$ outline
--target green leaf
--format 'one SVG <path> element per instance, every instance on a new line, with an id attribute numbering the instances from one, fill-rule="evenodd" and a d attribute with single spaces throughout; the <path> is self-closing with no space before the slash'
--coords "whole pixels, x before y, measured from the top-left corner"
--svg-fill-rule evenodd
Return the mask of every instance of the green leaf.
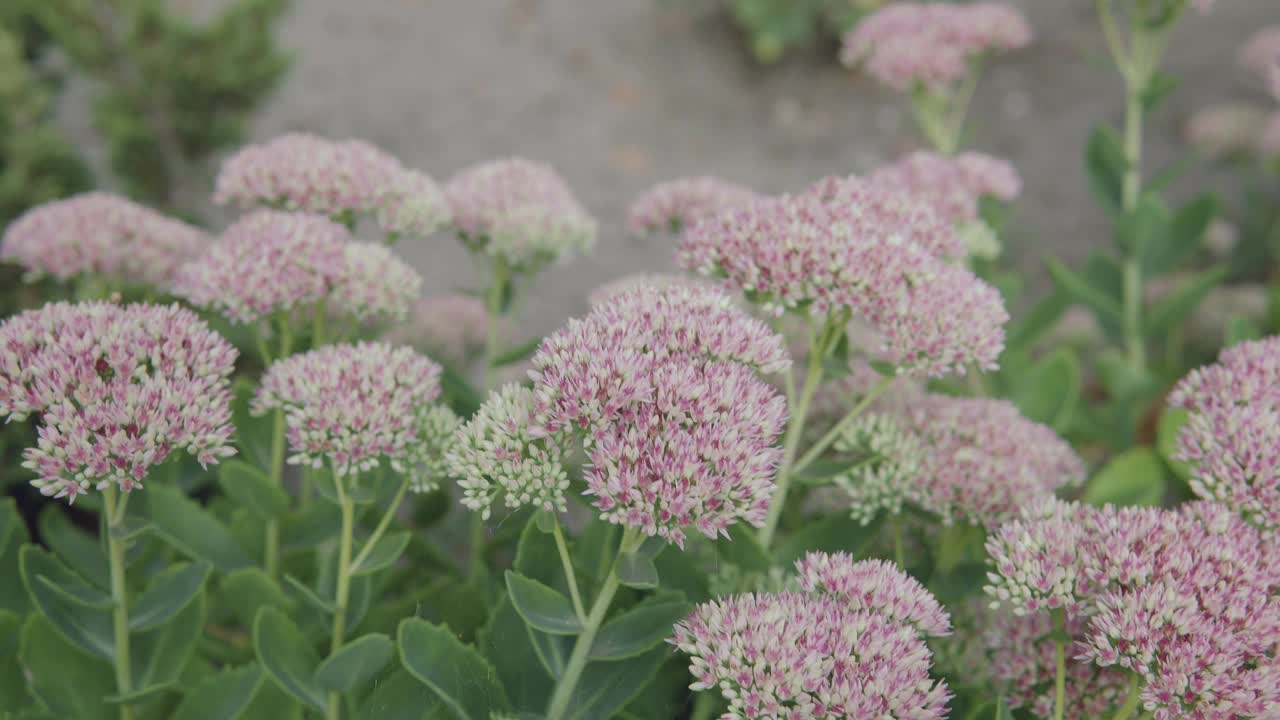
<path id="1" fill-rule="evenodd" d="M 1107 504 L 1143 506 L 1152 506 L 1160 504 L 1167 490 L 1167 478 L 1164 464 L 1154 450 L 1148 447 L 1136 447 L 1115 457 L 1094 476 L 1087 486 L 1083 498 L 1085 502 L 1099 506 Z"/>
<path id="2" fill-rule="evenodd" d="M 1184 481 L 1190 480 L 1190 467 L 1186 462 L 1176 459 L 1178 438 L 1183 428 L 1190 418 L 1190 412 L 1183 408 L 1168 408 L 1161 415 L 1157 424 L 1157 448 L 1164 462 L 1175 475 Z"/>
<path id="3" fill-rule="evenodd" d="M 639 655 L 659 645 L 672 635 L 672 625 L 688 616 L 692 608 L 691 604 L 681 601 L 642 604 L 632 608 L 605 623 L 592 645 L 589 657 L 593 661 L 625 659 Z"/>
<path id="4" fill-rule="evenodd" d="M 1141 257 L 1144 270 L 1151 275 L 1164 274 L 1180 267 L 1194 256 L 1201 246 L 1209 225 L 1217 213 L 1217 201 L 1211 194 L 1203 194 L 1181 206 L 1168 221 L 1166 231 L 1147 245 Z"/>
<path id="5" fill-rule="evenodd" d="M 285 584 L 301 595 L 304 600 L 315 609 L 324 614 L 332 616 L 336 611 L 335 606 L 330 602 L 319 595 L 316 590 L 291 575 L 285 574 L 283 577 Z"/>
<path id="6" fill-rule="evenodd" d="M 221 671 L 202 680 L 184 695 L 183 699 L 171 716 L 171 720 L 237 720 L 253 699 L 262 683 L 264 675 L 258 665 L 250 664 L 243 667 Z"/>
<path id="7" fill-rule="evenodd" d="M 661 665 L 674 652 L 668 647 L 659 647 L 642 655 L 621 661 L 590 664 L 583 673 L 569 703 L 566 720 L 595 720 L 612 717 L 642 691 L 653 679 Z"/>
<path id="8" fill-rule="evenodd" d="M 1105 209 L 1115 215 L 1122 209 L 1122 195 L 1123 177 L 1127 167 L 1122 146 L 1119 138 L 1113 130 L 1107 127 L 1098 127 L 1092 133 L 1087 144 L 1086 153 L 1086 166 L 1091 188 Z"/>
<path id="9" fill-rule="evenodd" d="M 316 682 L 321 688 L 342 693 L 350 693 L 374 678 L 392 658 L 395 648 L 394 644 L 386 634 L 373 633 L 353 640 L 322 662 L 316 672 Z"/>
<path id="10" fill-rule="evenodd" d="M 474 414 L 484 399 L 482 394 L 473 386 L 461 372 L 446 365 L 443 369 L 440 378 L 442 395 L 442 399 L 459 417 L 466 418 Z"/>
<path id="11" fill-rule="evenodd" d="M 729 529 L 730 538 L 717 538 L 714 543 L 719 561 L 735 565 L 744 570 L 752 571 L 767 572 L 772 564 L 768 555 L 761 546 L 754 530 L 745 528 L 742 524 L 736 524 Z"/>
<path id="12" fill-rule="evenodd" d="M 114 657 L 114 639 L 110 612 L 79 603 L 72 598 L 87 592 L 91 589 L 55 557 L 35 545 L 23 546 L 20 555 L 21 577 L 33 603 L 66 640 L 90 654 L 105 658 Z"/>
<path id="13" fill-rule="evenodd" d="M 207 561 L 220 571 L 227 572 L 255 564 L 245 551 L 236 541 L 228 528 L 193 501 L 184 496 L 177 489 L 163 486 L 153 487 L 149 486 L 146 492 L 138 494 L 145 499 L 145 507 L 157 534 L 178 551 L 194 559 Z"/>
<path id="14" fill-rule="evenodd" d="M 12 498 L 0 498 L 0 577 L 11 579 L 21 577 L 19 557 L 20 549 L 29 539 L 25 525 Z M 25 615 L 30 607 L 30 599 L 22 584 L 10 581 L 0 583 L 0 610 L 10 611 L 20 616 Z"/>
<path id="15" fill-rule="evenodd" d="M 1000 696 L 997 701 L 995 713 L 993 720 L 1015 720 L 1015 717 L 1004 696 Z"/>
<path id="16" fill-rule="evenodd" d="M 1082 388 L 1082 372 L 1075 353 L 1067 348 L 1062 348 L 1043 359 L 1016 380 L 1012 399 L 1025 416 L 1031 419 L 1048 425 L 1060 431 L 1066 428 L 1080 399 Z"/>
<path id="17" fill-rule="evenodd" d="M 1151 193 L 1144 193 L 1139 198 L 1135 207 L 1121 216 L 1116 226 L 1116 241 L 1123 257 L 1142 257 L 1145 253 L 1160 252 L 1154 247 L 1158 238 L 1167 238 L 1170 220 L 1168 208 L 1158 196 Z"/>
<path id="18" fill-rule="evenodd" d="M 531 631 L 511 605 L 509 598 L 504 593 L 490 614 L 488 624 L 478 632 L 478 645 L 484 655 L 492 661 L 500 684 L 512 700 L 513 709 L 534 712 L 544 712 L 554 685 L 549 674 L 543 671 L 543 660 L 535 650 L 530 636 L 540 631 Z M 539 633 L 544 638 L 564 638 L 567 636 L 551 636 Z"/>
<path id="19" fill-rule="evenodd" d="M 799 471 L 792 474 L 792 481 L 809 486 L 817 486 L 829 484 L 833 478 L 862 463 L 865 458 L 857 457 L 847 457 L 840 459 L 821 459 L 810 462 Z"/>
<path id="20" fill-rule="evenodd" d="M 1261 339 L 1264 334 L 1255 322 L 1247 317 L 1233 314 L 1228 320 L 1224 339 L 1226 347 L 1245 341 Z"/>
<path id="21" fill-rule="evenodd" d="M 27 619 L 21 631 L 19 653 L 19 660 L 28 677 L 28 687 L 31 693 L 53 717 L 80 720 L 117 720 L 119 712 L 117 708 L 103 702 L 103 698 L 116 692 L 113 668 L 107 661 L 92 657 L 68 642 L 45 616 L 33 613 Z"/>
<path id="22" fill-rule="evenodd" d="M 352 568 L 353 575 L 364 575 L 378 571 L 390 566 L 398 560 L 410 542 L 411 534 L 407 531 L 387 533 L 381 537 L 373 548 L 360 564 Z"/>
<path id="23" fill-rule="evenodd" d="M 1056 289 L 1040 301 L 1020 319 L 1013 323 L 1007 336 L 1007 347 L 1014 352 L 1028 350 L 1047 331 L 1055 325 L 1069 306 L 1070 300 L 1068 294 L 1060 289 Z"/>
<path id="24" fill-rule="evenodd" d="M 261 568 L 253 567 L 233 571 L 224 576 L 220 582 L 219 605 L 230 610 L 241 625 L 247 628 L 251 628 L 260 608 L 271 607 L 287 612 L 293 607 L 294 603 L 276 581 L 272 580 Z"/>
<path id="25" fill-rule="evenodd" d="M 1144 331 L 1146 335 L 1153 337 L 1164 335 L 1187 317 L 1198 306 L 1205 296 L 1226 278 L 1229 268 L 1223 265 L 1197 274 L 1171 296 L 1152 309 L 1149 315 Z"/>
<path id="26" fill-rule="evenodd" d="M 1072 297 L 1075 301 L 1088 307 L 1098 316 L 1100 322 L 1116 324 L 1122 320 L 1122 308 L 1117 300 L 1092 285 L 1084 278 L 1053 258 L 1049 258 L 1046 262 L 1047 268 L 1058 288 Z"/>
<path id="27" fill-rule="evenodd" d="M 868 549 L 879 534 L 881 521 L 877 520 L 865 525 L 843 513 L 828 516 L 808 524 L 784 539 L 775 550 L 775 562 L 782 566 L 789 566 L 809 552 L 848 552 L 855 558 L 866 557 Z"/>
<path id="28" fill-rule="evenodd" d="M 558 519 L 554 513 L 543 509 L 540 509 L 534 513 L 533 518 L 534 523 L 538 530 L 544 533 L 553 533 L 555 528 L 558 523 Z"/>
<path id="29" fill-rule="evenodd" d="M 159 626 L 175 616 L 191 602 L 202 589 L 212 569 L 210 565 L 202 562 L 193 564 L 181 563 L 170 566 L 153 578 L 144 592 L 130 607 L 129 626 L 131 632 L 143 632 Z"/>
<path id="30" fill-rule="evenodd" d="M 103 590 L 110 588 L 109 566 L 104 546 L 96 537 L 74 526 L 61 507 L 50 504 L 39 514 L 38 525 L 40 538 L 65 564 L 90 583 Z"/>
<path id="31" fill-rule="evenodd" d="M 360 712 L 357 717 L 364 720 L 436 720 L 435 711 L 440 708 L 440 701 L 432 690 L 426 687 L 402 669 L 396 669 L 386 677 L 378 681 L 368 698 L 361 703 Z"/>
<path id="32" fill-rule="evenodd" d="M 259 612 L 253 627 L 253 643 L 258 660 L 281 688 L 303 703 L 322 711 L 326 708 L 326 699 L 322 690 L 313 679 L 320 662 L 319 656 L 297 627 L 280 611 L 270 607 L 264 607 Z"/>
<path id="33" fill-rule="evenodd" d="M 110 702 L 136 702 L 175 686 L 184 668 L 191 657 L 203 629 L 206 612 L 205 595 L 199 592 L 168 624 L 132 637 L 130 649 L 131 660 L 134 670 L 134 690 L 125 695 L 106 698 Z"/>
<path id="34" fill-rule="evenodd" d="M 1157 70 L 1152 75 L 1145 88 L 1141 90 L 1140 100 L 1144 113 L 1150 113 L 1178 87 L 1178 81 L 1176 77 L 1168 73 Z"/>
<path id="35" fill-rule="evenodd" d="M 14 612 L 7 610 L 0 610 L 0 708 L 19 708 L 31 703 L 26 688 L 23 670 L 18 662 L 18 656 L 22 623 L 21 618 Z"/>
<path id="36" fill-rule="evenodd" d="M 500 368 L 516 364 L 525 360 L 533 356 L 542 343 L 542 338 L 535 338 L 521 344 L 503 351 L 494 358 L 492 365 L 496 368 Z"/>
<path id="37" fill-rule="evenodd" d="M 234 459 L 220 463 L 218 474 L 219 483 L 224 492 L 240 505 L 264 520 L 269 520 L 280 516 L 289 509 L 289 497 L 280 485 L 272 482 L 269 476 L 258 468 L 242 461 Z"/>
<path id="38" fill-rule="evenodd" d="M 505 578 L 509 596 L 516 610 L 529 626 L 552 634 L 575 635 L 583 631 L 583 625 L 571 605 L 569 599 L 559 592 L 542 583 L 512 571 L 506 571 Z"/>
<path id="39" fill-rule="evenodd" d="M 473 648 L 460 642 L 448 629 L 411 617 L 400 624 L 397 635 L 397 641 L 402 665 L 416 679 L 436 692 L 440 699 L 458 716 L 458 720 L 488 720 L 493 713 L 508 710 L 508 704 L 502 688 L 497 682 L 494 668 Z"/>
<path id="40" fill-rule="evenodd" d="M 258 417 L 252 415 L 249 409 L 257 390 L 256 383 L 247 377 L 241 376 L 236 379 L 233 385 L 233 400 L 232 404 L 233 426 L 236 432 L 236 443 L 242 458 L 259 467 L 268 467 L 271 461 L 271 440 L 273 432 L 272 413 Z"/>
<path id="41" fill-rule="evenodd" d="M 327 503 L 310 503 L 306 508 L 285 515 L 281 520 L 281 549 L 285 553 L 314 550 L 315 546 L 337 537 L 341 527 L 341 516 L 339 508 Z"/>
<path id="42" fill-rule="evenodd" d="M 526 632 L 539 662 L 553 680 L 557 681 L 563 676 L 571 651 L 570 636 L 549 634 L 535 629 L 526 625 Z"/>
<path id="43" fill-rule="evenodd" d="M 653 559 L 637 552 L 623 553 L 619 556 L 616 572 L 621 583 L 625 586 L 637 589 L 652 589 L 657 587 L 659 583 L 659 576 Z"/>
<path id="44" fill-rule="evenodd" d="M 846 376 L 851 372 L 849 354 L 850 356 L 850 343 L 848 333 L 841 330 L 840 335 L 835 344 L 823 359 L 824 379 L 833 380 Z"/>

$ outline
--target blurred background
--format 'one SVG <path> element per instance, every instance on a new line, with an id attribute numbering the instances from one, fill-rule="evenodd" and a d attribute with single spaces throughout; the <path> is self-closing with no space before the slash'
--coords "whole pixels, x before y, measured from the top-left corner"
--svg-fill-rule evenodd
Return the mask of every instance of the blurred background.
<path id="1" fill-rule="evenodd" d="M 239 144 L 294 130 L 366 139 L 442 181 L 467 164 L 513 153 L 557 166 L 602 225 L 595 254 L 552 269 L 523 307 L 530 331 L 547 331 L 584 308 L 586 292 L 604 280 L 629 272 L 669 268 L 671 241 L 628 237 L 623 222 L 628 201 L 655 181 L 690 174 L 712 173 L 766 192 L 795 189 L 820 176 L 863 171 L 920 146 L 905 103 L 868 78 L 838 65 L 838 26 L 856 19 L 861 0 L 298 0 L 5 0 L 0 19 L 7 40 L 0 45 L 0 125 L 4 133 L 0 210 L 9 217 L 25 204 L 90 185 L 118 190 L 217 227 L 230 218 L 207 201 L 218 159 Z M 1119 120 L 1121 84 L 1107 61 L 1092 2 L 1021 1 L 1038 37 L 1029 49 L 994 59 L 977 91 L 968 146 L 1009 158 L 1027 184 L 1008 226 L 1007 262 L 1043 284 L 1043 258 L 1050 253 L 1076 265 L 1092 250 L 1110 243 L 1108 224 L 1089 193 L 1083 153 L 1091 126 Z M 1167 104 L 1150 119 L 1149 168 L 1180 167 L 1173 195 L 1230 186 L 1235 176 L 1194 155 L 1182 138 L 1189 115 L 1207 104 L 1262 96 L 1236 67 L 1235 52 L 1253 30 L 1280 18 L 1275 0 L 1226 0 L 1212 16 L 1188 18 L 1170 53 L 1168 69 L 1181 83 Z M 444 235 L 398 248 L 424 272 L 428 294 L 471 282 L 467 254 L 455 240 Z"/>

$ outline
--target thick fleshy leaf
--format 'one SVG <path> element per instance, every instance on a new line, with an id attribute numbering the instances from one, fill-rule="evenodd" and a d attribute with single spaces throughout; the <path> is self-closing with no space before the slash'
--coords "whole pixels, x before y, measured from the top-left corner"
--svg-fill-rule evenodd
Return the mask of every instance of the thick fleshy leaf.
<path id="1" fill-rule="evenodd" d="M 136 702 L 176 686 L 183 670 L 191 657 L 203 629 L 206 612 L 205 596 L 201 591 L 175 615 L 170 622 L 150 631 L 132 636 L 130 654 L 134 670 L 134 690 L 127 694 L 108 697 L 109 702 Z"/>
<path id="2" fill-rule="evenodd" d="M 15 501 L 11 498 L 0 498 L 0 578 L 20 578 L 20 568 L 19 555 L 21 547 L 30 540 L 25 525 L 17 510 Z M 0 610 L 8 610 L 20 616 L 25 615 L 30 607 L 30 598 L 21 583 L 9 581 L 0 583 Z"/>
<path id="3" fill-rule="evenodd" d="M 38 520 L 39 533 L 42 541 L 60 560 L 90 583 L 105 591 L 110 587 L 109 567 L 104 546 L 96 536 L 74 526 L 62 508 L 56 505 L 49 505 L 41 513 Z"/>
<path id="4" fill-rule="evenodd" d="M 642 691 L 653 679 L 661 665 L 673 652 L 672 648 L 660 647 L 643 654 L 626 660 L 589 664 L 583 673 L 570 701 L 566 720 L 595 720 L 612 717 Z"/>
<path id="5" fill-rule="evenodd" d="M 592 644 L 589 658 L 594 661 L 610 661 L 626 659 L 640 655 L 657 646 L 671 636 L 673 625 L 687 616 L 692 609 L 691 605 L 683 601 L 672 601 L 649 604 L 642 604 L 632 608 L 606 622 Z"/>
<path id="6" fill-rule="evenodd" d="M 224 492 L 240 505 L 264 520 L 277 517 L 289 509 L 289 497 L 280 485 L 273 482 L 267 474 L 257 467 L 240 460 L 232 459 L 221 463 L 218 470 L 219 483 Z"/>
<path id="7" fill-rule="evenodd" d="M 138 494 L 146 500 L 144 504 L 156 533 L 177 550 L 194 559 L 207 561 L 222 572 L 227 572 L 254 564 L 244 549 L 238 544 L 228 528 L 198 504 L 184 496 L 177 489 L 163 486 L 149 487 L 146 492 Z"/>
<path id="8" fill-rule="evenodd" d="M 338 536 L 341 528 L 341 516 L 338 508 L 328 503 L 310 503 L 307 507 L 287 514 L 281 518 L 281 548 L 284 553 L 302 552 L 314 550 L 315 546 Z"/>
<path id="9" fill-rule="evenodd" d="M 256 654 L 264 669 L 281 688 L 300 701 L 318 710 L 324 710 L 326 706 L 325 693 L 313 678 L 321 660 L 314 648 L 297 627 L 282 613 L 274 608 L 264 607 L 259 612 L 253 627 L 253 641 Z"/>
<path id="10" fill-rule="evenodd" d="M 366 557 L 358 566 L 353 566 L 352 571 L 353 575 L 363 575 L 379 571 L 390 566 L 398 560 L 409 543 L 411 534 L 407 531 L 387 533 L 380 538 Z"/>
<path id="11" fill-rule="evenodd" d="M 264 679 L 264 674 L 258 665 L 250 664 L 243 667 L 221 671 L 202 680 L 187 692 L 173 714 L 171 720 L 237 720 L 252 701 Z"/>
<path id="12" fill-rule="evenodd" d="M 488 720 L 493 713 L 507 711 L 508 705 L 503 688 L 498 684 L 495 669 L 472 647 L 461 643 L 449 629 L 414 618 L 402 622 L 396 635 L 402 666 L 416 679 L 436 692 L 441 701 L 461 720 Z"/>
<path id="13" fill-rule="evenodd" d="M 564 635 L 554 635 L 526 626 L 527 635 L 539 662 L 553 680 L 558 680 L 562 677 L 572 650 L 573 637 Z"/>
<path id="14" fill-rule="evenodd" d="M 545 711 L 554 683 L 549 674 L 544 671 L 542 661 L 531 640 L 530 633 L 539 633 L 542 637 L 566 639 L 566 636 L 550 636 L 530 629 L 511 605 L 509 598 L 503 595 L 491 612 L 488 624 L 479 633 L 478 645 L 484 656 L 492 662 L 500 682 L 512 702 L 514 710 L 540 712 Z"/>
<path id="15" fill-rule="evenodd" d="M 516 610 L 529 626 L 550 634 L 573 635 L 583 632 L 583 626 L 567 597 L 543 583 L 508 570 L 505 575 L 508 593 Z"/>
<path id="16" fill-rule="evenodd" d="M 30 702 L 26 689 L 23 670 L 18 662 L 18 655 L 22 622 L 20 617 L 11 611 L 0 609 L 0 708 L 22 708 Z"/>
<path id="17" fill-rule="evenodd" d="M 177 614 L 191 602 L 202 589 L 212 569 L 209 564 L 201 562 L 193 564 L 182 563 L 167 568 L 152 579 L 147 588 L 133 603 L 129 613 L 129 625 L 131 632 L 143 632 L 161 625 Z"/>
<path id="18" fill-rule="evenodd" d="M 1119 505 L 1154 506 L 1160 504 L 1167 490 L 1167 472 L 1164 464 L 1157 453 L 1150 447 L 1137 447 L 1122 453 L 1114 458 L 1090 480 L 1083 496 L 1084 501 L 1099 506 L 1109 503 Z"/>
<path id="19" fill-rule="evenodd" d="M 69 594 L 61 591 L 68 585 L 68 579 L 77 577 L 56 558 L 35 546 L 28 545 L 21 550 L 20 559 L 22 581 L 34 604 L 65 639 L 89 654 L 110 659 L 114 654 L 114 639 L 110 610 L 88 606 L 72 600 Z M 86 591 L 89 586 L 81 581 L 76 592 Z"/>
<path id="20" fill-rule="evenodd" d="M 1019 376 L 1014 383 L 1013 400 L 1024 415 L 1031 419 L 1060 430 L 1067 427 L 1080 399 L 1082 390 L 1082 375 L 1079 363 L 1073 351 L 1068 348 L 1062 348 L 1044 358 Z"/>
<path id="21" fill-rule="evenodd" d="M 657 587 L 659 583 L 659 576 L 653 559 L 638 552 L 624 553 L 619 556 L 616 572 L 621 583 L 625 586 L 637 589 L 652 589 Z"/>
<path id="22" fill-rule="evenodd" d="M 846 513 L 838 513 L 806 524 L 779 544 L 774 554 L 774 561 L 781 566 L 789 566 L 808 552 L 814 551 L 851 553 L 856 559 L 866 557 L 869 547 L 879 534 L 881 522 L 877 519 L 865 525 L 852 518 Z"/>
<path id="23" fill-rule="evenodd" d="M 104 702 L 103 698 L 116 692 L 113 668 L 109 662 L 89 655 L 67 641 L 47 618 L 34 612 L 26 620 L 22 628 L 19 647 L 19 660 L 28 677 L 28 690 L 56 718 L 74 718 L 78 720 L 118 720 L 119 709 Z"/>
<path id="24" fill-rule="evenodd" d="M 261 569 L 254 567 L 233 571 L 222 578 L 218 594 L 220 605 L 232 611 L 239 622 L 246 628 L 251 627 L 259 609 L 263 607 L 273 607 L 286 612 L 294 606 L 294 602 L 277 582 L 273 580 Z"/>
<path id="25" fill-rule="evenodd" d="M 436 711 L 441 709 L 441 702 L 434 692 L 402 669 L 397 668 L 386 677 L 378 681 L 370 694 L 360 705 L 359 720 L 433 720 L 437 718 Z"/>
<path id="26" fill-rule="evenodd" d="M 325 659 L 316 671 L 316 682 L 323 689 L 345 693 L 349 693 L 362 686 L 377 675 L 391 659 L 395 651 L 394 642 L 386 635 L 375 633 L 360 637 L 348 643 L 336 653 Z"/>

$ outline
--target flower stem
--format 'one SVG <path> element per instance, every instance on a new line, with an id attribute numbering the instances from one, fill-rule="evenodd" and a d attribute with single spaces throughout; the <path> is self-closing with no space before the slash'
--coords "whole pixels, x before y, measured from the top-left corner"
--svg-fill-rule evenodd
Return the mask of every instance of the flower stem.
<path id="1" fill-rule="evenodd" d="M 891 520 L 893 537 L 893 542 L 895 562 L 899 567 L 905 570 L 906 566 L 904 528 L 901 515 L 893 515 Z"/>
<path id="2" fill-rule="evenodd" d="M 1065 633 L 1065 612 L 1061 609 L 1054 609 L 1052 615 L 1054 629 L 1055 657 L 1056 666 L 1055 675 L 1055 696 L 1053 720 L 1063 720 L 1065 712 L 1065 691 L 1066 665 L 1065 652 L 1066 648 Z"/>
<path id="3" fill-rule="evenodd" d="M 1148 73 L 1137 73 L 1131 70 L 1125 73 L 1126 97 L 1124 139 L 1125 170 L 1122 188 L 1122 200 L 1123 210 L 1126 215 L 1136 210 L 1141 191 L 1142 135 L 1143 111 L 1141 95 L 1147 79 L 1134 77 Z M 1145 371 L 1145 349 L 1142 332 L 1142 305 L 1143 299 L 1141 258 L 1135 248 L 1125 260 L 1123 271 L 1123 324 L 1127 357 L 1132 368 L 1140 372 Z"/>
<path id="4" fill-rule="evenodd" d="M 884 377 L 874 386 L 867 393 L 839 422 L 821 438 L 794 464 L 793 471 L 797 472 L 803 469 L 818 458 L 839 436 L 849 424 L 861 414 L 873 402 L 884 393 L 896 378 L 892 377 Z"/>
<path id="5" fill-rule="evenodd" d="M 285 445 L 285 417 L 282 409 L 276 409 L 272 415 L 272 433 L 269 477 L 273 485 L 278 486 L 282 484 Z M 273 517 L 267 521 L 265 531 L 264 556 L 264 569 L 268 576 L 274 579 L 277 575 L 279 567 L 279 524 L 277 519 Z"/>
<path id="6" fill-rule="evenodd" d="M 557 519 L 553 526 L 553 534 L 566 578 L 575 612 L 581 622 L 586 623 L 587 617 L 581 597 L 572 563 L 560 524 Z"/>
<path id="7" fill-rule="evenodd" d="M 346 629 L 346 615 L 349 598 L 351 574 L 351 556 L 354 526 L 354 502 L 344 489 L 342 479 L 335 477 L 335 487 L 339 496 L 341 511 L 341 530 L 336 585 L 334 616 L 329 656 L 331 657 L 343 647 Z M 341 711 L 341 692 L 329 692 L 326 720 L 339 720 Z"/>
<path id="8" fill-rule="evenodd" d="M 408 487 L 408 476 L 405 475 L 396 493 L 372 534 L 366 539 L 361 550 L 351 563 L 351 568 L 358 569 L 367 558 L 377 543 L 385 533 L 394 518 Z"/>
<path id="9" fill-rule="evenodd" d="M 629 527 L 624 533 L 619 548 L 606 579 L 597 596 L 584 625 L 584 630 L 577 638 L 564 672 L 552 695 L 545 720 L 563 720 L 577 684 L 586 665 L 592 645 L 613 599 L 620 586 L 620 581 L 616 572 L 618 559 L 623 553 L 635 550 L 644 537 Z"/>
<path id="10" fill-rule="evenodd" d="M 496 382 L 496 361 L 499 355 L 501 321 L 504 314 L 504 305 L 503 300 L 510 282 L 510 272 L 505 260 L 501 258 L 495 258 L 492 265 L 492 281 L 486 296 L 486 340 L 483 359 L 484 369 L 484 384 L 482 390 L 486 393 L 492 390 Z M 482 514 L 472 513 L 470 521 L 469 556 L 467 567 L 469 580 L 476 580 L 485 571 L 486 530 Z"/>
<path id="11" fill-rule="evenodd" d="M 1113 716 L 1113 720 L 1127 720 L 1133 716 L 1139 705 L 1141 695 L 1141 691 L 1138 674 L 1130 674 L 1129 683 L 1129 691 L 1122 706 L 1118 709 L 1116 714 Z"/>
<path id="12" fill-rule="evenodd" d="M 312 343 L 313 348 L 326 344 L 327 300 L 323 299 L 316 304 L 313 318 Z"/>
<path id="13" fill-rule="evenodd" d="M 717 698 L 716 694 L 708 691 L 697 694 L 695 701 L 689 720 L 712 720 L 718 707 Z"/>
<path id="14" fill-rule="evenodd" d="M 760 545 L 767 550 L 776 532 L 786 499 L 793 470 L 793 465 L 806 420 L 810 404 L 822 378 L 825 350 L 823 338 L 811 338 L 806 376 L 798 397 L 792 408 L 783 448 L 783 456 L 776 477 L 776 488 L 765 524 L 759 534 Z"/>
<path id="15" fill-rule="evenodd" d="M 125 579 L 126 570 L 124 540 L 117 537 L 117 531 L 122 525 L 128 498 L 127 494 L 117 503 L 117 490 L 115 484 L 108 484 L 103 493 L 107 524 L 107 539 L 113 612 L 114 649 L 115 653 L 114 665 L 118 695 L 124 696 L 133 690 L 130 652 L 128 600 Z M 120 707 L 120 720 L 131 720 L 134 716 L 132 706 L 123 703 Z"/>

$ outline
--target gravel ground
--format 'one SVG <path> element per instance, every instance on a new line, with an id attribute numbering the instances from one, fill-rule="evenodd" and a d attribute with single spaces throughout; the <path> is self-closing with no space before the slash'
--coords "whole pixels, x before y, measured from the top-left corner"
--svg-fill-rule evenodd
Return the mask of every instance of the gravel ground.
<path id="1" fill-rule="evenodd" d="M 698 0 L 298 0 L 282 27 L 282 42 L 296 53 L 296 63 L 284 85 L 256 119 L 251 135 L 262 140 L 289 129 L 367 138 L 441 180 L 466 164 L 512 153 L 547 161 L 558 167 L 601 223 L 602 235 L 594 255 L 548 272 L 522 310 L 531 330 L 547 331 L 582 309 L 587 290 L 617 274 L 670 267 L 670 242 L 629 238 L 622 227 L 629 199 L 653 182 L 685 174 L 713 173 L 768 191 L 790 190 L 822 175 L 867 169 L 919 144 L 899 98 L 834 63 L 834 48 L 815 50 L 766 69 L 753 64 L 713 1 Z M 1038 32 L 1034 47 L 993 63 L 976 97 L 971 146 L 1011 158 L 1025 176 L 1026 192 L 1016 209 L 1009 258 L 1021 268 L 1036 274 L 1046 253 L 1077 260 L 1107 242 L 1106 229 L 1089 194 L 1081 165 L 1088 130 L 1100 120 L 1118 121 L 1120 83 L 1104 61 L 1101 35 L 1086 0 L 1024 0 L 1021 4 Z M 1177 137 L 1187 114 L 1197 106 L 1249 92 L 1234 65 L 1234 49 L 1254 28 L 1280 20 L 1280 0 L 1225 0 L 1210 18 L 1188 17 L 1168 61 L 1183 85 L 1152 123 L 1149 156 L 1157 167 L 1183 152 Z M 443 291 L 472 281 L 467 259 L 456 243 L 444 236 L 401 248 L 426 275 L 428 291 Z M 1184 180 L 1184 190 L 1223 182 L 1206 171 Z"/>

